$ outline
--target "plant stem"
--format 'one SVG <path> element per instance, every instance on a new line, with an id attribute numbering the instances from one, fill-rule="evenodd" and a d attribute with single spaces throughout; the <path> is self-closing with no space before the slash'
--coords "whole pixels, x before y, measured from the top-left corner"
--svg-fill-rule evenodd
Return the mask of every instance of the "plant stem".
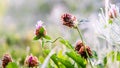
<path id="1" fill-rule="evenodd" d="M 84 43 L 82 35 L 78 27 L 78 25 L 76 28 L 78 32 L 81 39 L 84 46 L 85 50 L 86 53 L 91 66 L 93 68 L 92 64 L 89 58 L 91 57 L 89 56 L 85 46 L 85 43 Z"/>
<path id="2" fill-rule="evenodd" d="M 49 43 L 54 43 L 59 39 L 64 39 L 61 37 L 56 38 L 54 41 L 46 41 L 46 43 L 51 42 Z"/>

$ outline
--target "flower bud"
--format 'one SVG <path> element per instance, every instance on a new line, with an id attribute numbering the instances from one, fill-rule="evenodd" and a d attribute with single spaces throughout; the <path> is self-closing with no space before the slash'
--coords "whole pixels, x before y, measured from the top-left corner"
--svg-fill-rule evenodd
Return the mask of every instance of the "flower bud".
<path id="1" fill-rule="evenodd" d="M 25 65 L 27 65 L 29 67 L 37 67 L 39 62 L 38 61 L 37 57 L 32 55 L 28 56 L 27 56 L 25 61 Z"/>
<path id="2" fill-rule="evenodd" d="M 41 39 L 39 38 L 46 36 L 47 33 L 46 30 L 42 25 L 43 22 L 42 21 L 38 21 L 36 27 L 35 34 L 37 39 Z"/>
<path id="3" fill-rule="evenodd" d="M 78 40 L 80 41 L 77 41 L 75 48 L 76 52 L 77 50 L 78 52 L 83 45 L 82 41 Z"/>
<path id="4" fill-rule="evenodd" d="M 6 68 L 6 67 L 10 61 L 11 63 L 12 61 L 12 59 L 10 55 L 9 54 L 5 54 L 3 57 L 2 62 L 2 68 Z"/>
<path id="5" fill-rule="evenodd" d="M 108 13 L 109 13 L 109 18 L 116 18 L 117 16 L 118 10 L 116 6 L 115 5 L 111 5 L 111 6 Z"/>
<path id="6" fill-rule="evenodd" d="M 87 54 L 88 53 L 89 56 L 92 56 L 92 52 L 90 48 L 87 46 L 82 46 L 78 52 L 83 58 L 87 59 L 88 58 Z M 85 50 L 86 48 L 86 51 Z M 86 52 L 87 51 L 87 53 Z"/>
<path id="7" fill-rule="evenodd" d="M 66 13 L 61 16 L 61 17 L 63 24 L 64 25 L 70 27 L 76 27 L 78 23 L 77 24 L 77 20 L 76 17 L 70 14 Z"/>

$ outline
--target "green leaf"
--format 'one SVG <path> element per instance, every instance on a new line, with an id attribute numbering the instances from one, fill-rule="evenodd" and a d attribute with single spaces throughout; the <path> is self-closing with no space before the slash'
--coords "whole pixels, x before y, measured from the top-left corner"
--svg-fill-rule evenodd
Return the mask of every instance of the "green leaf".
<path id="1" fill-rule="evenodd" d="M 120 52 L 117 52 L 117 61 L 120 61 Z"/>
<path id="2" fill-rule="evenodd" d="M 19 68 L 17 64 L 14 62 L 10 62 L 7 66 L 6 68 Z"/>
<path id="3" fill-rule="evenodd" d="M 103 64 L 98 64 L 96 68 L 105 68 Z"/>
<path id="4" fill-rule="evenodd" d="M 44 35 L 43 34 L 45 30 L 42 26 L 39 30 L 40 35 Z"/>
<path id="5" fill-rule="evenodd" d="M 96 51 L 92 51 L 92 56 L 93 58 L 98 59 L 98 55 L 97 55 Z"/>
<path id="6" fill-rule="evenodd" d="M 51 37 L 47 35 L 45 35 L 44 38 L 48 40 L 51 40 Z"/>
<path id="7" fill-rule="evenodd" d="M 58 55 L 54 54 L 51 56 L 51 58 L 53 61 L 58 67 L 59 68 L 57 56 Z"/>
<path id="8" fill-rule="evenodd" d="M 74 68 L 74 67 L 70 61 L 69 60 L 61 59 L 63 58 L 58 58 L 58 61 L 62 63 L 64 65 L 65 65 L 66 68 Z"/>
<path id="9" fill-rule="evenodd" d="M 48 49 L 44 49 L 43 51 L 44 55 L 46 55 L 47 56 L 50 52 L 52 50 Z"/>
<path id="10" fill-rule="evenodd" d="M 40 63 L 43 63 L 45 58 L 43 56 L 39 56 L 39 59 Z"/>
<path id="11" fill-rule="evenodd" d="M 112 62 L 114 62 L 115 58 L 115 52 L 113 50 L 112 55 Z"/>
<path id="12" fill-rule="evenodd" d="M 71 44 L 66 40 L 63 39 L 59 41 L 66 46 L 68 48 L 73 50 L 73 48 Z"/>
<path id="13" fill-rule="evenodd" d="M 108 24 L 110 24 L 114 23 L 113 22 L 112 18 L 111 20 L 110 18 L 108 22 L 110 23 Z"/>
<path id="14" fill-rule="evenodd" d="M 79 63 L 78 67 L 79 66 L 83 68 L 86 68 L 85 59 L 84 59 L 79 55 L 75 52 L 73 51 L 69 52 L 66 52 L 66 55 L 73 59 L 78 65 Z"/>
<path id="15" fill-rule="evenodd" d="M 107 62 L 107 57 L 104 57 L 103 61 L 105 66 L 106 66 Z"/>
<path id="16" fill-rule="evenodd" d="M 36 36 L 32 39 L 35 40 L 39 40 L 40 38 L 40 36 Z"/>

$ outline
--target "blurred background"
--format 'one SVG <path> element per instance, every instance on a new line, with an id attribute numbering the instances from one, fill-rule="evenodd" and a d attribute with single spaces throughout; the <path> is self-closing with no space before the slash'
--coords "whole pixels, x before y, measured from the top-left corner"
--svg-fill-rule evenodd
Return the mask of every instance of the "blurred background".
<path id="1" fill-rule="evenodd" d="M 90 20 L 96 20 L 96 16 L 97 18 L 99 11 L 100 13 L 100 8 L 103 8 L 104 6 L 104 0 L 0 0 L 0 58 L 2 58 L 2 55 L 6 53 L 10 53 L 14 59 L 21 62 L 22 65 L 24 61 L 24 58 L 28 53 L 31 53 L 37 56 L 38 56 L 42 53 L 40 47 L 41 49 L 39 41 L 33 41 L 35 26 L 37 22 L 38 21 L 40 20 L 44 22 L 44 24 L 43 24 L 46 28 L 48 35 L 52 36 L 52 40 L 60 36 L 66 38 L 64 39 L 68 39 L 73 45 L 73 47 L 75 43 L 79 38 L 79 36 L 76 30 L 72 29 L 69 29 L 69 28 L 62 25 L 61 22 L 60 18 L 61 14 L 66 13 L 70 13 L 76 16 L 79 21 L 82 20 L 88 20 L 88 22 L 82 22 L 79 27 L 82 31 L 87 44 L 95 50 L 98 47 L 96 46 L 92 46 L 98 44 L 97 41 L 92 41 L 96 39 L 96 38 L 94 35 L 94 28 L 93 30 L 92 25 L 95 21 L 90 22 L 92 21 Z M 111 3 L 115 3 L 119 0 L 115 0 Z M 55 43 L 55 45 L 60 45 L 56 43 Z M 22 56 L 23 58 L 21 58 Z"/>

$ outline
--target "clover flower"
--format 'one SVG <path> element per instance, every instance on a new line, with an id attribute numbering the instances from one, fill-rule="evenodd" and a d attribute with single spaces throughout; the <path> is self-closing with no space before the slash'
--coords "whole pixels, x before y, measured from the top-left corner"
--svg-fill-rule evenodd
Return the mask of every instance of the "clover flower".
<path id="1" fill-rule="evenodd" d="M 89 56 L 92 56 L 92 52 L 90 48 L 91 47 L 85 46 L 84 45 L 80 40 L 78 41 L 77 41 L 75 49 L 78 53 L 78 54 L 82 55 L 80 56 L 86 59 L 88 58 L 87 54 L 88 53 Z M 85 52 L 87 51 L 87 53 Z"/>
<path id="2" fill-rule="evenodd" d="M 36 37 L 33 39 L 37 40 L 45 36 L 46 36 L 47 33 L 45 28 L 42 26 L 43 22 L 42 21 L 38 21 L 36 25 L 36 28 L 35 33 Z"/>
<path id="3" fill-rule="evenodd" d="M 3 57 L 2 62 L 2 68 L 6 68 L 6 67 L 10 61 L 11 63 L 12 61 L 12 59 L 10 55 L 9 54 L 5 54 Z"/>
<path id="4" fill-rule="evenodd" d="M 37 67 L 39 62 L 38 63 L 38 58 L 36 56 L 30 55 L 31 56 L 27 56 L 25 61 L 25 65 L 27 65 L 29 67 Z"/>
<path id="5" fill-rule="evenodd" d="M 87 54 L 88 53 L 89 56 L 92 56 L 92 52 L 90 48 L 91 47 L 86 46 L 82 46 L 78 52 L 78 54 L 80 54 L 83 58 L 87 59 L 88 58 Z M 86 51 L 85 50 L 86 48 Z M 87 53 L 86 52 L 87 51 Z"/>
<path id="6" fill-rule="evenodd" d="M 76 51 L 80 51 L 78 50 L 83 46 L 84 46 L 82 42 L 83 41 L 78 40 L 80 41 L 77 41 L 75 49 Z"/>
<path id="7" fill-rule="evenodd" d="M 70 14 L 66 13 L 62 15 L 61 18 L 61 19 L 63 23 L 63 25 L 70 27 L 76 27 L 76 26 L 78 23 L 76 17 Z"/>

